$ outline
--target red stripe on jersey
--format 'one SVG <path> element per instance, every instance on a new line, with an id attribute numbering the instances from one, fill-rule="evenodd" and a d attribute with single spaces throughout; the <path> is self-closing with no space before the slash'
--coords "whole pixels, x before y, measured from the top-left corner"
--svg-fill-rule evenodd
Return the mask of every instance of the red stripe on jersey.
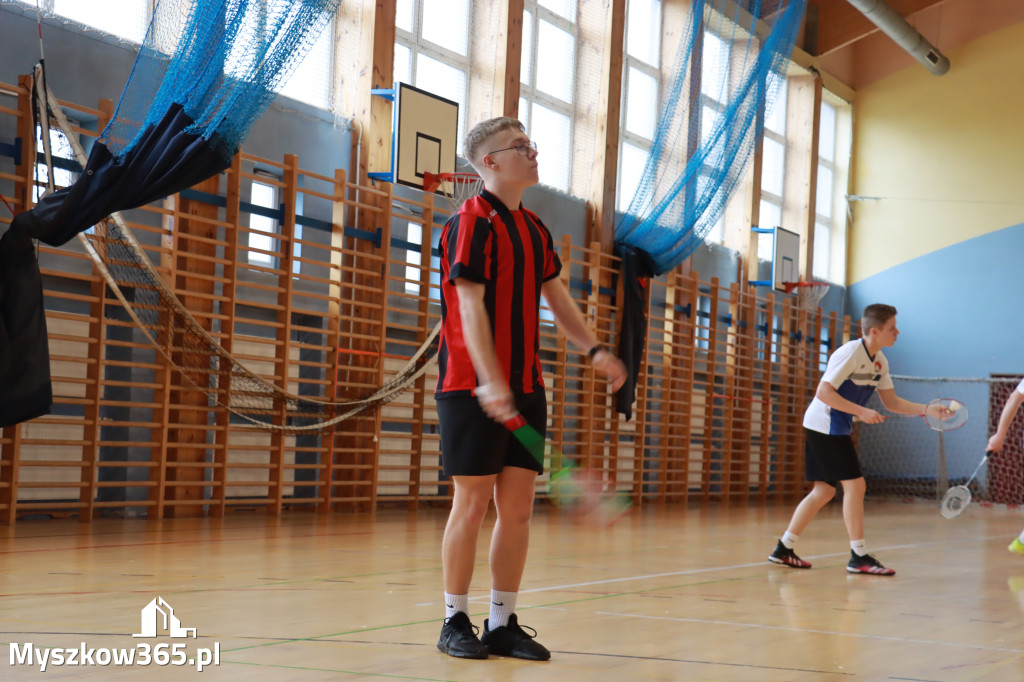
<path id="1" fill-rule="evenodd" d="M 476 387 L 476 374 L 466 347 L 459 309 L 459 297 L 452 276 L 486 279 L 484 303 L 490 322 L 496 356 L 513 391 L 528 393 L 543 388 L 538 352 L 539 288 L 542 282 L 558 273 L 560 264 L 549 233 L 540 220 L 523 209 L 509 211 L 496 197 L 486 191 L 467 201 L 445 226 L 440 242 L 442 279 L 442 346 L 438 354 L 439 372 L 436 393 L 469 392 Z"/>
<path id="2" fill-rule="evenodd" d="M 511 258 L 499 258 L 496 267 L 497 277 L 495 285 L 493 304 L 492 327 L 496 354 L 505 371 L 505 381 L 510 381 L 510 360 L 513 344 L 512 325 L 513 315 L 520 312 L 512 310 L 512 297 L 509 293 L 514 285 L 514 269 Z M 510 254 L 512 248 L 505 230 L 496 230 L 495 241 L 495 251 L 500 254 Z M 517 386 L 509 386 L 513 391 L 517 390 Z"/>
<path id="3" fill-rule="evenodd" d="M 532 390 L 533 384 L 534 367 L 539 361 L 538 353 L 534 352 L 538 342 L 538 306 L 534 304 L 540 294 L 537 290 L 537 277 L 521 276 L 522 298 L 524 304 L 522 314 L 523 324 L 522 329 L 523 337 L 522 341 L 524 349 L 529 349 L 527 356 L 533 355 L 533 363 L 528 362 L 522 373 L 523 391 L 528 392 Z M 517 211 L 513 215 L 523 249 L 523 260 L 519 273 L 533 273 L 535 267 L 544 265 L 535 263 L 534 242 L 533 232 L 537 229 L 529 225 L 522 211 Z"/>
<path id="4" fill-rule="evenodd" d="M 460 302 L 456 285 L 450 281 L 452 248 L 455 254 L 469 252 L 458 249 L 468 247 L 475 227 L 475 217 L 458 214 L 444 227 L 439 246 L 441 255 L 442 323 L 441 346 L 445 353 L 439 355 L 438 391 L 469 390 L 476 386 L 476 375 L 471 363 L 465 343 L 461 317 L 459 310 Z M 455 243 L 451 243 L 451 230 L 456 230 Z"/>

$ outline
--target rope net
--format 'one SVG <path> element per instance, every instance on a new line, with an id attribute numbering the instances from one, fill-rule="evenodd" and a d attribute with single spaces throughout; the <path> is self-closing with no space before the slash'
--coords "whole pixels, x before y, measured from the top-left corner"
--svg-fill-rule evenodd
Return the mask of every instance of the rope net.
<path id="1" fill-rule="evenodd" d="M 179 105 L 194 123 L 187 131 L 211 143 L 229 162 L 254 124 L 276 95 L 275 88 L 287 79 L 335 15 L 340 0 L 159 0 L 146 36 L 112 120 L 100 137 L 116 158 L 132 148 L 143 130 L 158 123 L 173 105 Z"/>
<path id="2" fill-rule="evenodd" d="M 254 374 L 228 352 L 189 312 L 155 270 L 127 226 L 116 216 L 103 222 L 103 230 L 94 236 L 95 246 L 88 249 L 107 282 L 144 335 L 187 381 L 200 389 L 216 404 L 260 428 L 290 432 L 323 430 L 362 412 L 394 400 L 426 371 L 438 348 L 439 325 L 434 328 L 424 343 L 399 371 L 378 389 L 360 400 L 341 402 L 323 401 L 290 393 Z"/>
<path id="3" fill-rule="evenodd" d="M 101 136 L 115 160 L 140 151 L 134 145 L 154 145 L 151 132 L 170 110 L 181 109 L 192 121 L 185 132 L 197 137 L 228 165 L 255 121 L 275 97 L 274 87 L 288 76 L 337 11 L 339 0 L 161 0 L 113 119 Z M 337 402 L 292 394 L 254 374 L 223 348 L 193 316 L 162 279 L 118 212 L 101 221 L 91 238 L 79 232 L 78 237 L 118 299 L 146 338 L 185 380 L 202 390 L 210 400 L 260 428 L 288 432 L 321 430 L 396 398 L 426 370 L 437 349 L 438 327 L 434 330 L 406 365 L 377 390 L 355 401 Z M 77 160 L 85 168 L 89 159 L 59 107 L 49 111 L 71 144 Z M 160 151 L 172 163 L 180 163 L 170 142 L 171 149 Z"/>
<path id="4" fill-rule="evenodd" d="M 770 111 L 785 81 L 786 70 L 807 0 L 694 0 L 672 78 L 664 92 L 662 109 L 648 159 L 629 207 L 615 227 L 615 239 L 647 252 L 653 259 L 657 274 L 667 272 L 687 258 L 699 246 L 710 229 L 715 225 L 743 174 L 763 131 L 765 111 Z"/>
<path id="5" fill-rule="evenodd" d="M 895 390 L 900 397 L 916 402 L 926 403 L 937 398 L 954 398 L 966 405 L 970 415 L 968 422 L 959 429 L 942 433 L 931 430 L 922 418 L 893 415 L 885 410 L 877 396 L 871 399 L 868 406 L 889 415 L 884 423 L 875 425 L 859 424 L 856 433 L 862 470 L 867 481 L 867 495 L 903 499 L 940 500 L 951 486 L 965 484 L 984 456 L 989 436 L 994 433 L 1004 404 L 1020 381 L 1020 377 L 996 378 L 933 378 L 894 376 Z M 1024 504 L 1024 410 L 1020 410 L 1012 423 L 1001 451 L 993 454 L 970 485 L 974 501 L 1016 505 Z"/>

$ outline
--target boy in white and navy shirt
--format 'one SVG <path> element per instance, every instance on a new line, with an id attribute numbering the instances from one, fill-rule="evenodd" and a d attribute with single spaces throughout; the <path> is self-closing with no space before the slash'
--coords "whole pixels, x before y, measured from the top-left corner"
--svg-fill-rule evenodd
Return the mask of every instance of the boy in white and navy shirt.
<path id="1" fill-rule="evenodd" d="M 876 390 L 884 406 L 891 412 L 910 415 L 924 415 L 927 406 L 899 398 L 895 392 L 887 361 L 881 349 L 895 345 L 899 332 L 896 326 L 896 309 L 891 305 L 873 304 L 866 307 L 861 318 L 862 338 L 846 343 L 831 355 L 815 396 L 805 413 L 803 424 L 805 439 L 805 479 L 814 483 L 812 489 L 796 508 L 788 527 L 769 558 L 773 562 L 796 568 L 810 568 L 811 564 L 797 556 L 793 548 L 799 536 L 821 508 L 833 498 L 837 485 L 842 484 L 844 491 L 843 514 L 850 541 L 851 555 L 847 568 L 848 572 L 892 576 L 896 571 L 885 567 L 865 551 L 863 502 L 866 486 L 851 434 L 854 417 L 868 424 L 881 423 L 886 417 L 865 406 Z M 949 417 L 943 413 L 936 418 Z"/>
<path id="2" fill-rule="evenodd" d="M 835 387 L 840 396 L 851 402 L 861 406 L 865 405 L 877 389 L 884 390 L 895 388 L 889 373 L 888 361 L 880 349 L 872 355 L 868 350 L 866 341 L 864 337 L 848 342 L 835 351 L 829 359 L 826 370 L 821 380 Z M 831 407 L 816 395 L 804 414 L 803 428 L 830 435 L 851 435 L 854 415 Z"/>

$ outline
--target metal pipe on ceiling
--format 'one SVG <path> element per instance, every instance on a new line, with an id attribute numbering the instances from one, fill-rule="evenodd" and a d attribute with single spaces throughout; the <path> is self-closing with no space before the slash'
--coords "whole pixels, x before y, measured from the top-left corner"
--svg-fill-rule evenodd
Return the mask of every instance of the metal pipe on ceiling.
<path id="1" fill-rule="evenodd" d="M 883 0 L 846 0 L 853 6 L 860 11 L 883 32 L 936 76 L 941 76 L 949 70 L 950 60 L 926 39 L 895 10 Z"/>

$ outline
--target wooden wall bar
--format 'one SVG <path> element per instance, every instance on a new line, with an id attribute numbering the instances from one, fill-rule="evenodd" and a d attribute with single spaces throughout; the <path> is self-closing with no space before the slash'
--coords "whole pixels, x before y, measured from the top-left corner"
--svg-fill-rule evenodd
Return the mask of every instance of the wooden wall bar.
<path id="1" fill-rule="evenodd" d="M 262 430 L 220 408 L 176 369 L 177 363 L 208 362 L 184 347 L 167 358 L 152 348 L 113 296 L 76 240 L 58 250 L 41 246 L 55 398 L 52 414 L 0 432 L 0 518 L 10 523 L 30 515 L 76 514 L 82 521 L 108 514 L 157 518 L 261 510 L 275 515 L 294 508 L 321 513 L 448 502 L 452 491 L 440 471 L 438 427 L 433 398 L 435 368 L 394 401 L 323 432 L 282 433 Z M 365 396 L 382 384 L 415 352 L 439 318 L 439 267 L 433 248 L 446 216 L 428 195 L 418 201 L 394 197 L 388 185 L 362 186 L 339 171 L 329 177 L 303 171 L 300 158 L 264 159 L 241 153 L 226 173 L 182 194 L 124 215 L 161 275 L 215 339 L 250 370 L 291 392 L 315 399 L 344 400 Z M 600 471 L 608 485 L 632 495 L 636 505 L 696 502 L 732 504 L 790 503 L 803 493 L 801 418 L 830 350 L 857 334 L 848 318 L 797 309 L 792 298 L 741 285 L 701 280 L 698 273 L 681 268 L 647 286 L 648 330 L 631 422 L 614 412 L 614 400 L 585 357 L 548 322 L 542 324 L 541 343 L 551 418 L 549 468 L 562 466 L 562 456 Z M 616 346 L 622 296 L 617 259 L 595 243 L 576 244 L 566 235 L 558 240 L 565 281 L 605 343 Z M 33 202 L 33 158 L 25 153 L 20 159 L 0 160 L 0 192 L 20 212 Z M 222 372 L 210 385 L 219 402 L 233 402 L 231 377 Z M 16 117 L 19 134 L 28 135 L 24 95 L 17 110 L 0 108 L 0 116 Z M 109 101 L 93 109 L 62 103 L 71 120 L 77 111 L 109 117 Z M 283 400 L 273 408 L 275 424 L 295 419 Z M 99 250 L 105 248 L 102 228 L 91 237 Z M 155 336 L 172 339 L 173 330 L 154 328 Z M 23 95 L 24 85 L 0 87 Z M 546 474 L 537 486 L 546 493 Z"/>

